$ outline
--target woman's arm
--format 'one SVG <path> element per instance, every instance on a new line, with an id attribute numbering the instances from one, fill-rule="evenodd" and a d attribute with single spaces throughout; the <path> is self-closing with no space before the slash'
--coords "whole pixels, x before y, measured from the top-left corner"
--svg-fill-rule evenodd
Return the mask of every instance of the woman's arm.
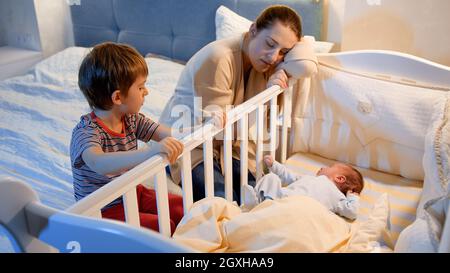
<path id="1" fill-rule="evenodd" d="M 302 39 L 302 41 L 298 42 L 286 55 L 283 62 L 276 68 L 276 70 L 283 69 L 289 77 L 297 79 L 305 77 L 310 77 L 317 72 L 317 67 L 318 61 L 313 48 L 313 42 L 308 39 Z"/>

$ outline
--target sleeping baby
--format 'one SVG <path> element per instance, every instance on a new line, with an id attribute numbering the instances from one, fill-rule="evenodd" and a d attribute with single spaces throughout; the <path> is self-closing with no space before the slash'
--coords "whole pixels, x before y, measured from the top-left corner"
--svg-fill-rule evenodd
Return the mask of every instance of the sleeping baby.
<path id="1" fill-rule="evenodd" d="M 262 177 L 258 182 L 254 188 L 248 185 L 243 185 L 244 199 L 243 204 L 245 209 L 250 209 L 267 199 L 277 199 L 294 195 L 305 195 L 315 199 L 321 203 L 331 211 L 337 214 L 352 220 L 356 219 L 359 206 L 359 197 L 364 185 L 363 178 L 359 171 L 349 165 L 341 163 L 337 163 L 320 169 L 315 176 L 307 175 L 299 175 L 289 171 L 285 166 L 273 160 L 272 156 L 264 156 L 264 162 L 269 169 L 270 173 Z"/>

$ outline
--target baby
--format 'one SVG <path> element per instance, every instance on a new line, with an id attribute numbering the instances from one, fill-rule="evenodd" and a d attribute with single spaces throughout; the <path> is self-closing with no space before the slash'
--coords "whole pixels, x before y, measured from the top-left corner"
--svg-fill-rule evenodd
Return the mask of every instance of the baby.
<path id="1" fill-rule="evenodd" d="M 325 206 L 331 211 L 342 216 L 352 220 L 356 219 L 357 212 L 359 207 L 359 195 L 363 188 L 364 184 L 362 175 L 355 169 L 349 165 L 341 163 L 336 163 L 329 167 L 322 168 L 317 172 L 316 176 L 304 175 L 298 175 L 290 171 L 283 165 L 273 160 L 272 156 L 264 156 L 264 162 L 271 172 L 260 179 L 254 188 L 248 185 L 243 185 L 244 199 L 244 207 L 250 209 L 266 199 L 276 199 L 294 195 L 305 195 L 314 198 Z"/>

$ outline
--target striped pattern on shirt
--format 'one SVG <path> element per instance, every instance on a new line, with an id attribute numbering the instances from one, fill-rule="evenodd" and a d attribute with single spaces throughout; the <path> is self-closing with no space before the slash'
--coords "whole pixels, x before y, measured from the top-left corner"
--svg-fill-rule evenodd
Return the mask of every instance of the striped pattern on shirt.
<path id="1" fill-rule="evenodd" d="M 80 121 L 73 130 L 70 146 L 70 155 L 73 178 L 74 194 L 76 201 L 80 200 L 111 181 L 122 174 L 106 175 L 102 175 L 95 172 L 86 165 L 82 158 L 82 154 L 87 148 L 98 146 L 106 153 L 124 151 L 137 150 L 137 139 L 146 142 L 151 140 L 159 124 L 139 113 L 135 114 L 125 115 L 123 119 L 123 129 L 122 133 L 118 133 L 111 130 L 92 112 L 89 114 L 83 115 L 80 119 Z M 104 208 L 109 208 L 122 202 L 122 198 L 118 198 Z"/>

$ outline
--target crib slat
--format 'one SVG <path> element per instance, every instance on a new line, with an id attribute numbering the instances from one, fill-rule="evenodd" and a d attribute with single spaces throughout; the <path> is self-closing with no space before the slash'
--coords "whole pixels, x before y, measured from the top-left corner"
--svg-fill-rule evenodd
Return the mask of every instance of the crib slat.
<path id="1" fill-rule="evenodd" d="M 224 143 L 223 147 L 224 151 L 224 160 L 225 182 L 225 197 L 228 201 L 232 202 L 233 200 L 233 186 L 232 153 L 232 140 L 233 138 L 232 133 L 232 129 L 233 123 L 229 123 L 225 126 L 224 139 Z"/>
<path id="2" fill-rule="evenodd" d="M 168 190 L 167 186 L 166 173 L 164 168 L 155 175 L 155 188 L 157 200 L 158 217 L 159 231 L 162 234 L 170 237 L 171 233 L 170 224 L 169 208 L 168 197 Z"/>
<path id="3" fill-rule="evenodd" d="M 131 225 L 136 227 L 140 227 L 139 211 L 138 206 L 137 196 L 136 192 L 136 188 L 132 188 L 132 189 L 123 195 L 123 201 L 125 216 L 126 222 Z"/>
<path id="4" fill-rule="evenodd" d="M 256 156 L 256 179 L 259 180 L 259 179 L 262 175 L 262 170 L 263 148 L 263 133 L 264 127 L 263 129 L 264 123 L 264 106 L 263 104 L 258 106 L 257 111 L 257 125 Z"/>
<path id="5" fill-rule="evenodd" d="M 277 142 L 277 134 L 276 136 L 277 128 L 277 109 L 278 111 L 277 102 L 277 98 L 276 96 L 271 99 L 270 104 L 270 155 L 271 155 L 273 159 L 275 159 L 275 155 Z"/>
<path id="6" fill-rule="evenodd" d="M 183 198 L 183 202 L 184 214 L 186 214 L 193 203 L 192 181 L 191 157 L 191 153 L 187 152 L 182 156 L 181 165 L 182 173 L 181 171 L 182 178 Z"/>
<path id="7" fill-rule="evenodd" d="M 291 99 L 290 95 L 292 92 L 292 86 L 291 86 L 287 88 L 283 94 L 284 97 L 283 102 L 283 119 L 282 123 L 281 144 L 281 163 L 285 162 L 287 158 L 287 147 L 288 133 L 288 129 L 290 118 L 290 105 Z"/>
<path id="8" fill-rule="evenodd" d="M 240 183 L 241 187 L 248 184 L 248 174 L 247 176 L 248 170 L 248 115 L 246 114 L 240 119 L 239 123 L 240 127 L 240 174 L 241 172 Z M 241 191 L 241 200 L 244 200 L 243 191 Z"/>
<path id="9" fill-rule="evenodd" d="M 212 139 L 207 139 L 203 144 L 203 152 L 204 164 L 205 186 L 205 196 L 208 197 L 213 197 L 214 195 L 214 184 L 213 167 L 213 143 Z"/>

